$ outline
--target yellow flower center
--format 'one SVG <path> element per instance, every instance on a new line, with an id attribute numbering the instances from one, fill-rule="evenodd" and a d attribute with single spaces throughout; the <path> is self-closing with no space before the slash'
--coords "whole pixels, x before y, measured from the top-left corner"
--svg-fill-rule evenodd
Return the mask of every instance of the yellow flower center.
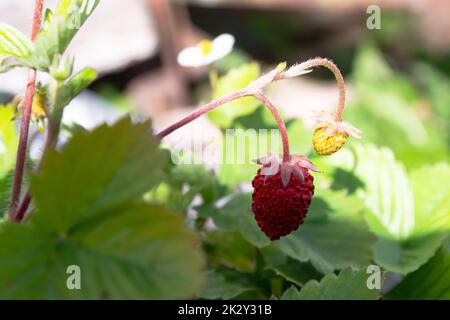
<path id="1" fill-rule="evenodd" d="M 205 56 L 210 54 L 212 50 L 212 42 L 209 40 L 205 40 L 207 39 L 200 41 L 200 43 L 198 45 L 201 51 L 201 54 Z"/>

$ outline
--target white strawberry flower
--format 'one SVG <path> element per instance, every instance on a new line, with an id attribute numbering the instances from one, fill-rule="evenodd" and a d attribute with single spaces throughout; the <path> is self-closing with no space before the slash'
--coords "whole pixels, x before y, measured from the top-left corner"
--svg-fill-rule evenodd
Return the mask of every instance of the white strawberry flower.
<path id="1" fill-rule="evenodd" d="M 202 40 L 196 46 L 188 47 L 184 49 L 179 53 L 177 58 L 178 62 L 181 66 L 188 67 L 199 67 L 208 65 L 216 61 L 221 59 L 227 55 L 232 51 L 234 45 L 235 39 L 231 34 L 222 34 L 217 37 L 211 41 L 206 39 Z"/>

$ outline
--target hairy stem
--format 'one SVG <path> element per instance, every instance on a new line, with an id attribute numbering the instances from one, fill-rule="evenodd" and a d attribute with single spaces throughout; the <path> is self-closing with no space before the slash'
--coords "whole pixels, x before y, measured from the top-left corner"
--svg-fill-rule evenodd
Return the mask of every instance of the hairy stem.
<path id="1" fill-rule="evenodd" d="M 156 134 L 156 138 L 161 139 L 174 131 L 196 119 L 206 113 L 214 109 L 219 106 L 231 101 L 235 100 L 239 98 L 252 95 L 252 93 L 244 89 L 245 90 L 239 90 L 224 96 L 209 103 L 201 107 L 187 116 L 170 126 L 160 132 Z"/>
<path id="2" fill-rule="evenodd" d="M 265 107 L 267 107 L 274 117 L 281 133 L 283 148 L 283 161 L 288 161 L 290 156 L 288 137 L 285 125 L 277 109 L 264 94 L 260 91 L 255 92 L 247 89 L 243 89 L 232 93 L 213 101 L 208 104 L 201 107 L 192 113 L 155 135 L 157 139 L 161 139 L 183 126 L 191 122 L 206 113 L 224 104 L 239 98 L 247 96 L 253 96 L 262 102 Z"/>
<path id="3" fill-rule="evenodd" d="M 20 197 L 21 189 L 27 150 L 30 120 L 33 100 L 35 91 L 36 73 L 36 69 L 32 69 L 29 71 L 24 107 L 23 116 L 21 122 L 19 143 L 16 161 L 15 177 L 13 183 L 11 200 L 9 210 L 10 219 L 15 219 L 17 207 Z M 32 41 L 35 42 L 40 29 L 43 6 L 43 0 L 36 0 L 35 5 L 33 22 L 32 33 Z"/>
<path id="4" fill-rule="evenodd" d="M 281 133 L 282 142 L 283 146 L 283 162 L 285 162 L 289 161 L 290 156 L 288 136 L 285 124 L 276 108 L 266 96 L 261 92 L 254 94 L 254 96 L 258 99 L 270 110 L 276 121 L 278 126 Z"/>
<path id="5" fill-rule="evenodd" d="M 56 145 L 58 134 L 59 136 L 59 129 L 60 125 L 58 121 L 54 121 L 49 118 L 47 129 L 47 133 L 46 142 L 44 147 L 44 151 L 48 150 Z M 12 218 L 16 222 L 23 222 L 25 217 L 26 212 L 28 209 L 31 202 L 31 193 L 30 189 L 28 189 L 18 209 L 16 215 Z M 42 163 L 42 159 L 36 170 L 39 171 Z"/>
<path id="6" fill-rule="evenodd" d="M 39 164 L 36 169 L 36 172 L 40 170 L 44 156 L 46 151 L 52 148 L 56 145 L 60 129 L 60 125 L 62 117 L 62 112 L 56 112 L 48 117 L 46 141 L 44 147 L 44 153 Z M 28 189 L 23 199 L 15 216 L 14 217 L 14 221 L 19 222 L 23 222 L 27 210 L 31 202 L 31 194 L 30 189 Z M 60 84 L 61 83 L 54 79 L 51 81 L 50 92 L 50 96 L 51 104 L 53 107 L 56 103 L 56 101 Z"/>
<path id="7" fill-rule="evenodd" d="M 346 97 L 345 84 L 343 76 L 338 67 L 331 61 L 325 58 L 319 58 L 314 58 L 299 64 L 294 68 L 298 68 L 298 70 L 306 70 L 315 67 L 321 66 L 325 67 L 331 71 L 334 75 L 336 79 L 338 85 L 339 91 L 339 97 L 337 111 L 335 115 L 335 121 L 342 121 L 343 112 L 345 104 Z M 276 78 L 276 80 L 286 79 L 285 72 L 279 74 Z"/>

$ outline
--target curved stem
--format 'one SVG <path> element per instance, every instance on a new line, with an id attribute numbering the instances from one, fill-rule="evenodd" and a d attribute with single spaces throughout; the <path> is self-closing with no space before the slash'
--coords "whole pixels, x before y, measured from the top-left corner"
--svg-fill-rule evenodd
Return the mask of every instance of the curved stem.
<path id="1" fill-rule="evenodd" d="M 43 149 L 44 153 L 36 169 L 38 172 L 41 168 L 43 159 L 45 155 L 46 151 L 56 146 L 59 133 L 62 116 L 62 112 L 54 112 L 53 114 L 49 115 L 47 125 L 47 132 L 45 144 Z M 26 212 L 31 202 L 31 193 L 29 187 L 24 198 L 21 203 L 17 212 L 14 217 L 14 221 L 18 222 L 22 222 L 24 220 Z M 54 79 L 50 83 L 50 97 L 51 105 L 55 106 L 57 98 L 58 93 L 58 89 L 60 86 L 60 82 Z"/>
<path id="2" fill-rule="evenodd" d="M 252 95 L 254 94 L 244 89 L 231 93 L 213 101 L 208 104 L 201 107 L 192 113 L 170 126 L 160 132 L 156 134 L 156 138 L 161 139 L 174 131 L 196 119 L 206 113 L 212 110 L 221 105 L 239 98 Z"/>
<path id="3" fill-rule="evenodd" d="M 55 121 L 49 117 L 47 128 L 47 135 L 45 144 L 44 148 L 44 152 L 55 146 L 57 142 L 57 138 L 59 134 L 59 128 L 60 126 L 59 121 Z M 18 208 L 17 212 L 13 218 L 13 220 L 17 222 L 21 222 L 24 220 L 26 212 L 31 202 L 31 192 L 29 187 L 19 207 Z M 41 161 L 35 171 L 39 171 L 42 165 L 42 158 Z"/>
<path id="4" fill-rule="evenodd" d="M 160 140 L 174 131 L 196 119 L 202 115 L 216 108 L 221 105 L 236 99 L 247 96 L 253 96 L 259 100 L 267 107 L 274 117 L 280 131 L 283 145 L 283 161 L 287 162 L 290 158 L 288 137 L 285 124 L 276 108 L 264 94 L 260 91 L 256 92 L 244 89 L 235 92 L 213 101 L 208 104 L 201 107 L 197 110 L 160 132 L 155 137 Z"/>
<path id="5" fill-rule="evenodd" d="M 270 110 L 276 121 L 278 126 L 281 133 L 282 142 L 283 146 L 283 162 L 285 162 L 289 161 L 290 156 L 288 136 L 285 124 L 281 117 L 276 108 L 266 96 L 261 92 L 254 94 L 254 96 L 258 99 Z"/>
<path id="6" fill-rule="evenodd" d="M 32 105 L 35 91 L 36 73 L 36 69 L 31 69 L 29 72 L 25 99 L 23 116 L 21 121 L 19 145 L 16 162 L 15 175 L 13 183 L 11 200 L 9 210 L 10 219 L 13 219 L 16 214 L 17 207 L 20 196 L 25 163 L 28 143 L 29 127 L 30 122 Z M 34 13 L 32 33 L 32 41 L 34 42 L 36 39 L 40 29 L 41 19 L 43 7 L 43 0 L 36 0 Z"/>
<path id="7" fill-rule="evenodd" d="M 342 117 L 346 99 L 345 82 L 342 74 L 337 66 L 331 61 L 325 58 L 319 58 L 314 58 L 299 64 L 293 67 L 299 71 L 298 75 L 302 71 L 304 71 L 313 67 L 323 66 L 330 70 L 334 75 L 336 79 L 338 85 L 339 91 L 339 99 L 338 104 L 337 111 L 335 115 L 335 120 L 339 122 L 342 121 Z M 282 72 L 275 78 L 278 80 L 286 78 L 286 72 Z"/>

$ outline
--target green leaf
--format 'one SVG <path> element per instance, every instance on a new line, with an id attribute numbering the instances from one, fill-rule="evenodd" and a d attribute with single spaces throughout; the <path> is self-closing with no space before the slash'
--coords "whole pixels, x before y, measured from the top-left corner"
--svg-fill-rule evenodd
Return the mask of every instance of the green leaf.
<path id="1" fill-rule="evenodd" d="M 415 73 L 417 74 L 417 78 L 426 88 L 429 94 L 429 98 L 433 108 L 437 115 L 447 120 L 447 123 L 450 118 L 450 110 L 448 106 L 450 102 L 450 91 L 447 89 L 450 85 L 450 79 L 446 75 L 435 69 L 429 65 L 425 64 L 420 64 L 414 68 Z"/>
<path id="2" fill-rule="evenodd" d="M 298 296 L 298 300 L 377 300 L 380 296 L 380 290 L 376 289 L 369 289 L 367 285 L 367 280 L 370 275 L 367 273 L 365 268 L 355 271 L 350 268 L 341 271 L 337 277 L 335 274 L 329 274 L 323 278 L 320 282 L 313 280 L 309 282 L 303 287 Z"/>
<path id="3" fill-rule="evenodd" d="M 20 59 L 24 59 L 28 58 L 30 54 L 33 49 L 33 45 L 31 41 L 24 35 L 19 31 L 13 27 L 5 23 L 0 23 L 0 59 L 6 57 L 14 57 Z"/>
<path id="4" fill-rule="evenodd" d="M 26 65 L 23 63 L 8 63 L 2 64 L 1 58 L 0 60 L 0 73 L 5 73 L 17 67 L 21 67 Z"/>
<path id="5" fill-rule="evenodd" d="M 432 166 L 425 166 L 411 173 L 411 181 L 413 188 L 415 209 L 416 213 L 415 215 L 416 221 L 414 230 L 414 234 L 421 235 L 426 235 L 432 233 L 450 233 L 450 190 L 447 185 L 450 180 L 450 168 L 448 163 L 440 163 Z"/>
<path id="6" fill-rule="evenodd" d="M 182 216 L 170 213 L 158 206 L 137 202 L 125 202 L 118 206 L 111 208 L 89 221 L 74 226 L 69 233 L 56 235 L 34 225 L 20 225 L 6 224 L 0 225 L 0 297 L 4 299 L 168 299 L 186 298 L 192 296 L 200 286 L 202 258 L 200 252 L 193 247 L 197 240 L 193 233 L 184 228 Z M 72 265 L 80 266 L 81 290 L 69 290 L 66 285 L 68 277 L 67 268 Z"/>
<path id="7" fill-rule="evenodd" d="M 259 228 L 251 210 L 251 194 L 247 193 L 242 193 L 235 196 L 223 207 L 219 209 L 212 206 L 206 206 L 197 208 L 201 216 L 213 218 L 214 222 L 220 231 L 239 231 L 245 239 L 255 246 L 258 247 L 262 247 L 270 243 L 270 241 Z"/>
<path id="8" fill-rule="evenodd" d="M 15 115 L 13 107 L 10 103 L 9 105 L 0 105 L 0 162 L 0 179 L 4 178 L 7 173 L 12 169 L 15 163 L 17 148 L 19 139 L 15 122 L 13 120 Z"/>
<path id="9" fill-rule="evenodd" d="M 95 79 L 97 75 L 96 71 L 90 68 L 85 68 L 79 72 L 66 82 L 61 85 L 58 89 L 58 92 L 55 103 L 54 108 L 61 111 L 65 107 L 83 90 L 87 88 Z"/>
<path id="10" fill-rule="evenodd" d="M 12 171 L 2 178 L 0 178 L 0 224 L 1 222 L 3 217 L 7 217 L 7 211 L 11 197 L 11 194 L 12 182 L 14 178 L 13 173 Z"/>
<path id="11" fill-rule="evenodd" d="M 231 70 L 227 74 L 220 78 L 218 80 L 212 95 L 214 99 L 216 99 L 234 91 L 245 88 L 251 82 L 257 79 L 260 74 L 260 68 L 258 64 L 254 62 L 252 62 Z M 254 97 L 245 97 L 223 105 L 208 113 L 208 117 L 221 128 L 229 128 L 235 118 L 251 113 L 258 107 L 259 103 Z"/>
<path id="12" fill-rule="evenodd" d="M 392 149 L 396 155 L 397 159 L 401 160 L 407 168 L 414 168 L 427 163 L 434 163 L 439 161 L 448 160 L 448 150 L 445 138 L 445 127 L 439 126 L 439 121 L 434 121 L 433 116 L 423 117 L 424 97 L 419 96 L 420 90 L 414 86 L 412 82 L 400 73 L 389 66 L 379 51 L 371 45 L 363 45 L 356 56 L 353 76 L 356 89 L 359 97 L 354 104 L 346 108 L 347 121 L 357 125 L 364 133 L 364 140 L 369 141 L 381 146 L 386 146 Z M 441 96 L 441 102 L 445 101 L 445 96 Z M 416 77 L 422 81 L 422 75 Z M 440 82 L 445 88 L 445 81 Z M 383 128 L 382 133 L 379 128 Z"/>
<path id="13" fill-rule="evenodd" d="M 19 139 L 15 122 L 12 120 L 14 117 L 14 111 L 13 107 L 10 103 L 9 105 L 0 105 L 0 217 L 6 209 L 10 198 L 10 194 L 12 178 L 12 171 L 14 167 L 18 145 L 18 141 Z"/>
<path id="14" fill-rule="evenodd" d="M 299 261 L 289 258 L 287 258 L 285 263 L 280 265 L 274 266 L 267 266 L 266 268 L 275 272 L 279 276 L 283 278 L 287 281 L 299 286 L 303 286 L 306 282 L 312 279 L 320 279 L 321 276 L 317 272 L 310 264 L 304 263 L 300 263 Z"/>
<path id="15" fill-rule="evenodd" d="M 364 190 L 360 190 L 358 194 L 365 202 L 370 211 L 368 215 L 368 221 L 371 228 L 377 235 L 398 240 L 407 238 L 411 233 L 414 228 L 414 194 L 403 166 L 395 160 L 393 153 L 389 149 L 383 148 L 379 149 L 371 145 L 363 147 L 360 145 L 356 147 L 356 174 L 363 179 L 364 186 Z"/>
<path id="16" fill-rule="evenodd" d="M 31 188 L 38 210 L 35 216 L 35 222 L 45 229 L 65 233 L 74 225 L 100 211 L 128 199 L 139 197 L 159 183 L 162 177 L 161 169 L 164 163 L 165 154 L 157 148 L 158 144 L 152 135 L 149 123 L 141 123 L 133 125 L 129 118 L 124 118 L 111 127 L 107 125 L 102 125 L 90 133 L 82 132 L 77 132 L 69 142 L 64 146 L 62 151 L 50 150 L 44 157 L 40 173 L 31 177 Z"/>
<path id="17" fill-rule="evenodd" d="M 450 252 L 450 233 L 449 235 L 443 243 L 443 247 L 446 248 L 447 251 Z"/>
<path id="18" fill-rule="evenodd" d="M 375 247 L 375 257 L 378 264 L 390 271 L 402 273 L 407 273 L 415 270 L 432 257 L 450 230 L 450 191 L 445 186 L 450 178 L 450 170 L 447 164 L 439 164 L 414 171 L 409 179 L 402 165 L 397 162 L 389 149 L 379 149 L 371 145 L 366 146 L 356 145 L 353 155 L 343 151 L 332 159 L 334 163 L 354 172 L 364 182 L 364 187 L 357 191 L 358 196 L 362 199 L 370 210 L 366 215 L 371 230 L 378 235 L 379 239 Z"/>
<path id="19" fill-rule="evenodd" d="M 216 270 L 209 270 L 205 272 L 205 276 L 207 279 L 207 283 L 203 289 L 198 294 L 198 298 L 209 299 L 222 299 L 226 300 L 235 298 L 240 295 L 250 291 L 254 291 L 258 289 L 252 285 L 248 276 L 224 268 L 220 268 Z"/>
<path id="20" fill-rule="evenodd" d="M 363 219 L 363 213 L 364 207 L 362 202 L 354 196 L 348 196 L 343 192 L 334 192 L 319 189 L 314 197 L 304 224 L 300 226 L 298 230 L 274 243 L 281 251 L 292 258 L 302 262 L 310 261 L 320 272 L 326 274 L 336 269 L 342 269 L 349 266 L 360 267 L 367 264 L 371 261 L 373 253 L 373 246 L 376 240 L 374 236 L 370 233 Z"/>
<path id="21" fill-rule="evenodd" d="M 432 259 L 415 271 L 407 275 L 398 286 L 388 293 L 387 298 L 392 299 L 430 299 L 434 300 L 441 299 L 450 299 L 450 253 L 444 249 L 440 249 Z"/>
<path id="22" fill-rule="evenodd" d="M 37 208 L 28 225 L 1 224 L 0 229 L 0 298 L 93 299 L 109 298 L 116 299 L 171 299 L 192 297 L 198 290 L 202 281 L 201 270 L 203 263 L 196 236 L 184 227 L 184 217 L 167 211 L 160 207 L 135 200 L 160 181 L 164 152 L 157 149 L 157 143 L 152 136 L 149 123 L 133 124 L 128 117 L 111 127 L 104 125 L 91 132 L 77 132 L 61 151 L 51 150 L 44 158 L 40 173 L 32 177 L 32 192 Z M 66 269 L 72 265 L 79 266 L 81 273 L 81 290 L 68 290 L 66 283 L 70 275 Z"/>
<path id="23" fill-rule="evenodd" d="M 209 262 L 212 265 L 222 265 L 226 267 L 234 269 L 241 272 L 254 272 L 256 268 L 256 255 L 257 253 L 256 248 L 245 240 L 240 233 L 234 232 L 208 232 L 203 242 L 204 249 L 208 256 Z"/>
<path id="24" fill-rule="evenodd" d="M 63 54 L 74 37 L 84 24 L 99 4 L 100 0 L 61 0 L 55 14 L 47 12 L 46 17 L 46 22 L 35 42 L 35 49 L 31 57 L 34 66 L 41 71 L 48 71 L 54 60 L 55 56 Z"/>
<path id="25" fill-rule="evenodd" d="M 380 290 L 376 289 L 368 289 L 367 282 L 369 275 L 364 268 L 355 271 L 350 268 L 346 269 L 341 271 L 339 275 L 331 274 L 326 275 L 320 282 L 313 280 L 309 281 L 300 291 L 294 286 L 292 286 L 283 293 L 281 300 L 376 300 L 380 298 Z"/>
<path id="26" fill-rule="evenodd" d="M 281 300 L 299 300 L 300 298 L 300 293 L 296 287 L 295 286 L 291 286 L 284 292 L 280 299 Z"/>
<path id="27" fill-rule="evenodd" d="M 223 193 L 224 189 L 220 184 L 212 171 L 207 171 L 203 165 L 176 165 L 171 168 L 166 182 L 171 185 L 165 200 L 171 208 L 181 212 L 186 210 L 193 200 L 195 196 L 200 195 L 204 204 L 210 204 L 217 200 L 218 196 Z"/>

